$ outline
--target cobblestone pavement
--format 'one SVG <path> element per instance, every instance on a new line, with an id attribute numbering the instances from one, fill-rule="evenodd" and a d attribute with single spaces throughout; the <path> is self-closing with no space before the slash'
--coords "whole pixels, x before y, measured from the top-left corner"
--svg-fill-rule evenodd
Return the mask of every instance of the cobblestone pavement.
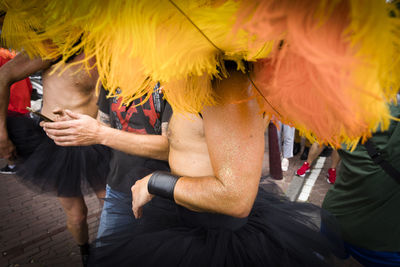
<path id="1" fill-rule="evenodd" d="M 64 211 L 55 197 L 43 195 L 38 195 L 16 181 L 16 176 L 0 174 L 0 253 L 0 266 L 31 266 L 57 266 L 81 266 L 79 250 L 66 228 Z M 324 164 L 307 201 L 320 206 L 326 193 L 331 185 L 326 182 L 325 176 L 330 164 L 330 158 L 327 158 Z M 100 205 L 95 195 L 91 194 L 85 197 L 88 208 L 88 221 L 91 241 L 96 237 L 100 212 Z M 298 155 L 290 160 L 289 170 L 284 173 L 284 179 L 276 182 L 285 193 L 292 181 L 296 170 L 301 166 L 302 162 Z M 351 260 L 339 266 L 357 267 L 358 264 Z M 0 161 L 0 166 L 4 166 L 4 162 Z"/>
<path id="2" fill-rule="evenodd" d="M 70 266 L 72 267 L 81 266 L 81 262 L 79 250 L 66 228 L 65 217 L 63 210 L 57 199 L 53 197 L 42 195 L 38 195 L 16 181 L 15 175 L 8 175 L 0 174 L 0 252 L 3 254 L 0 257 L 0 266 L 28 266 L 32 267 L 41 266 Z M 100 205 L 95 195 L 91 194 L 85 198 L 88 208 L 88 221 L 91 241 L 96 236 L 100 210 Z"/>

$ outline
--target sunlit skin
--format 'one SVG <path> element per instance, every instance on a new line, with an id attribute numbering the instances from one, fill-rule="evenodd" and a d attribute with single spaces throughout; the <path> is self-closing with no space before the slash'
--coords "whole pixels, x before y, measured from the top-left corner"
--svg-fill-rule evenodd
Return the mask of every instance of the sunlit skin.
<path id="1" fill-rule="evenodd" d="M 0 157 L 5 158 L 13 158 L 15 155 L 15 147 L 9 139 L 7 134 L 6 121 L 7 109 L 9 98 L 9 88 L 11 84 L 25 78 L 42 69 L 43 91 L 43 104 L 42 113 L 46 116 L 54 120 L 58 118 L 57 111 L 68 109 L 75 112 L 86 114 L 91 117 L 96 117 L 97 113 L 97 98 L 95 94 L 95 87 L 97 82 L 98 76 L 97 72 L 95 68 L 89 73 L 82 69 L 80 65 L 71 66 L 63 72 L 57 71 L 53 73 L 53 67 L 50 61 L 45 61 L 39 58 L 31 59 L 26 55 L 19 53 L 16 57 L 5 64 L 0 69 L 0 104 L 1 108 L 0 115 Z M 67 227 L 78 244 L 83 244 L 88 242 L 88 228 L 86 220 L 87 210 L 83 197 L 72 197 L 66 198 L 58 197 L 61 203 L 67 216 Z M 82 54 L 75 57 L 71 62 L 77 62 L 86 55 Z M 96 192 L 99 198 L 104 198 L 105 191 Z"/>
<path id="2" fill-rule="evenodd" d="M 170 122 L 168 133 L 170 144 L 169 162 L 173 173 L 182 176 L 175 185 L 174 198 L 176 203 L 195 211 L 203 211 L 221 213 L 237 217 L 247 217 L 251 209 L 258 190 L 258 186 L 261 173 L 264 149 L 264 132 L 266 125 L 256 99 L 251 97 L 253 93 L 248 77 L 240 72 L 233 72 L 228 79 L 222 80 L 214 84 L 215 91 L 220 98 L 220 102 L 218 106 L 204 108 L 202 112 L 203 119 L 196 115 L 180 114 L 174 114 Z M 153 196 L 148 193 L 147 184 L 151 174 L 136 182 L 132 189 L 132 207 L 135 217 L 142 217 L 142 208 Z M 250 99 L 247 101 L 239 101 L 242 99 Z"/>

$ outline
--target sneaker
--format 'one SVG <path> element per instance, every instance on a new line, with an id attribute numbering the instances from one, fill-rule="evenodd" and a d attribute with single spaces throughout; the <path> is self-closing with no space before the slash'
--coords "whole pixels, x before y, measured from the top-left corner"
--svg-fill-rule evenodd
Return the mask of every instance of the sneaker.
<path id="1" fill-rule="evenodd" d="M 301 153 L 300 159 L 303 160 L 307 160 L 309 152 L 310 147 L 309 149 L 309 147 L 305 147 L 302 154 Z"/>
<path id="2" fill-rule="evenodd" d="M 11 167 L 7 164 L 6 166 L 0 169 L 0 173 L 3 174 L 15 174 L 16 172 L 16 168 L 14 164 L 14 167 Z"/>
<path id="3" fill-rule="evenodd" d="M 283 172 L 284 170 L 284 172 L 288 170 L 289 164 L 289 160 L 287 158 L 283 158 L 281 164 L 281 168 Z"/>
<path id="4" fill-rule="evenodd" d="M 331 184 L 334 184 L 336 180 L 336 169 L 332 168 L 331 167 L 328 171 L 327 178 L 327 182 Z"/>
<path id="5" fill-rule="evenodd" d="M 310 164 L 308 162 L 304 162 L 302 166 L 297 170 L 296 174 L 301 177 L 304 177 L 306 173 L 310 172 Z"/>

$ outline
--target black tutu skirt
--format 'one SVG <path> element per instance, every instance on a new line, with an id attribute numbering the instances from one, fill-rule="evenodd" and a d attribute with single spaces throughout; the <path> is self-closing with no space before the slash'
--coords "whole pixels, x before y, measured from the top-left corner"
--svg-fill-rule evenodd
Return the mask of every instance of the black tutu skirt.
<path id="1" fill-rule="evenodd" d="M 109 169 L 110 152 L 108 148 L 102 145 L 67 147 L 57 146 L 46 134 L 40 126 L 38 119 L 33 119 L 27 116 L 10 116 L 6 118 L 9 137 L 16 147 L 18 159 L 17 160 L 17 175 L 21 182 L 28 186 L 31 189 L 40 193 L 47 193 L 61 197 L 76 197 L 90 192 L 89 188 L 92 188 L 96 193 L 105 189 L 106 183 L 106 179 Z"/>
<path id="2" fill-rule="evenodd" d="M 345 253 L 337 231 L 333 228 L 335 224 L 327 214 L 323 214 L 327 235 L 321 234 L 319 228 L 321 217 L 321 209 L 311 204 L 291 202 L 283 196 L 260 188 L 258 195 L 250 215 L 246 218 L 242 219 L 219 214 L 193 212 L 168 200 L 156 197 L 144 207 L 143 217 L 130 226 L 122 229 L 117 233 L 102 238 L 97 241 L 90 259 L 90 266 L 230 266 L 330 266 L 335 259 L 334 255 L 341 256 Z M 126 212 L 132 214 L 130 202 L 120 202 L 119 205 L 126 207 Z M 117 201 L 114 199 L 105 201 Z"/>

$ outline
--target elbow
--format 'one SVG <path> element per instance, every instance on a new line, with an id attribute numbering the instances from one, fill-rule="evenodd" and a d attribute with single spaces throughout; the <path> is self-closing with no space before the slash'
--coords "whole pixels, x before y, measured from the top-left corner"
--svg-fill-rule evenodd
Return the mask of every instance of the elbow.
<path id="1" fill-rule="evenodd" d="M 248 217 L 253 207 L 255 199 L 257 195 L 258 191 L 258 183 L 254 183 L 253 186 L 247 182 L 244 184 L 232 184 L 235 186 L 228 186 L 224 191 L 225 198 L 224 200 L 228 207 L 228 211 L 227 215 L 229 215 L 233 217 L 242 218 Z"/>
<path id="2" fill-rule="evenodd" d="M 252 197 L 252 194 L 236 194 L 226 200 L 227 202 L 225 203 L 230 203 L 229 207 L 230 206 L 228 214 L 229 215 L 233 217 L 242 218 L 248 217 L 253 207 L 255 197 Z"/>
<path id="3" fill-rule="evenodd" d="M 229 214 L 233 217 L 241 218 L 245 218 L 248 217 L 252 209 L 252 204 L 243 203 L 239 205 L 234 209 L 233 209 L 231 214 Z"/>
<path id="4" fill-rule="evenodd" d="M 162 156 L 161 155 L 160 160 L 167 161 L 168 163 L 169 157 L 169 147 L 167 150 L 162 153 L 161 152 Z"/>
<path id="5" fill-rule="evenodd" d="M 146 155 L 146 156 L 154 159 L 168 162 L 169 158 L 169 148 L 167 145 L 167 148 L 156 151 L 151 153 L 150 155 Z"/>
<path id="6" fill-rule="evenodd" d="M 4 73 L 0 71 L 0 86 L 1 88 L 6 87 L 10 87 L 12 84 L 13 83 L 9 76 L 5 75 L 4 74 Z"/>
<path id="7" fill-rule="evenodd" d="M 158 160 L 167 161 L 168 163 L 169 157 L 169 143 L 167 138 L 165 138 L 164 142 L 161 147 L 161 151 L 157 154 L 159 155 Z"/>

